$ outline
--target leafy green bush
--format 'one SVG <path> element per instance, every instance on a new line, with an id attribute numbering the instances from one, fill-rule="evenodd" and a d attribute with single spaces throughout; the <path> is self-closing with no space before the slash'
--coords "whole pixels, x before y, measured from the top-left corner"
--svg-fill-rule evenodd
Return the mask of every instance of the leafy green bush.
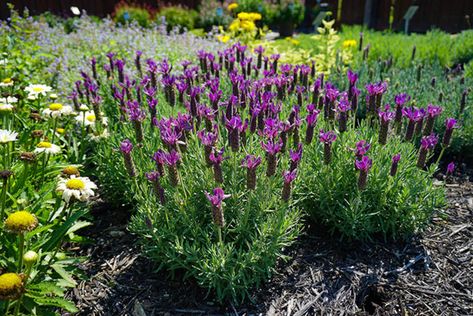
<path id="1" fill-rule="evenodd" d="M 416 166 L 417 150 L 411 142 L 402 142 L 400 138 L 391 135 L 386 145 L 379 145 L 378 140 L 378 132 L 365 126 L 355 130 L 351 130 L 340 135 L 332 145 L 332 158 L 329 166 L 323 163 L 324 147 L 321 143 L 306 148 L 305 155 L 310 156 L 301 167 L 304 171 L 298 186 L 299 203 L 310 216 L 313 221 L 326 227 L 332 232 L 349 239 L 369 239 L 378 235 L 387 238 L 395 238 L 412 234 L 427 224 L 433 210 L 444 204 L 443 189 L 433 185 L 431 179 L 435 166 L 426 171 L 420 169 Z M 365 190 L 359 190 L 357 183 L 361 172 L 355 168 L 355 153 L 356 143 L 362 139 L 372 146 L 366 153 L 372 160 L 372 166 L 368 173 L 367 184 Z M 401 158 L 395 176 L 390 176 L 392 157 L 399 153 Z"/>
<path id="2" fill-rule="evenodd" d="M 160 23 L 161 19 L 164 17 L 167 24 L 167 30 L 170 31 L 176 27 L 180 27 L 182 32 L 184 28 L 190 30 L 194 28 L 196 21 L 198 17 L 198 13 L 194 10 L 187 9 L 179 6 L 169 6 L 161 9 L 157 15 L 158 23 Z"/>
<path id="3" fill-rule="evenodd" d="M 127 2 L 121 2 L 116 5 L 114 10 L 113 17 L 115 22 L 124 25 L 131 22 L 135 22 L 139 25 L 143 27 L 148 27 L 152 19 L 152 14 L 148 8 L 143 7 L 125 3 Z"/>
<path id="4" fill-rule="evenodd" d="M 199 16 L 197 22 L 197 26 L 204 29 L 206 32 L 211 31 L 213 26 L 226 26 L 232 21 L 232 17 L 228 13 L 227 9 L 218 1 L 214 0 L 210 0 L 208 1 L 202 1 L 199 7 Z"/>

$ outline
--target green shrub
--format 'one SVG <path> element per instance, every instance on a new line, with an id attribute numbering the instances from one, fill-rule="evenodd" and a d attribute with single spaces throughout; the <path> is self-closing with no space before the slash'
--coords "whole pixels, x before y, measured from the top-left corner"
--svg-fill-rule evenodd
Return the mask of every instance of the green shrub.
<path id="1" fill-rule="evenodd" d="M 197 20 L 197 26 L 203 28 L 206 32 L 211 31 L 213 26 L 226 26 L 232 21 L 232 17 L 228 13 L 226 9 L 219 1 L 213 0 L 207 1 L 202 1 L 199 7 L 199 16 Z"/>
<path id="2" fill-rule="evenodd" d="M 314 221 L 326 227 L 332 232 L 349 239 L 368 239 L 378 235 L 387 238 L 396 238 L 410 235 L 427 224 L 435 208 L 444 204 L 443 188 L 434 186 L 431 179 L 435 166 L 426 171 L 416 168 L 417 151 L 414 144 L 402 142 L 398 137 L 390 137 L 386 146 L 378 144 L 378 132 L 364 126 L 355 131 L 351 130 L 339 136 L 332 146 L 332 159 L 330 165 L 323 165 L 323 144 L 318 143 L 314 146 L 306 147 L 304 154 L 310 157 L 301 167 L 303 171 L 298 187 L 299 203 Z M 357 183 L 360 172 L 355 168 L 355 155 L 353 150 L 361 139 L 372 145 L 366 155 L 372 158 L 372 167 L 368 173 L 366 190 L 358 190 Z M 401 155 L 397 173 L 394 177 L 390 176 L 392 157 L 397 154 Z"/>
<path id="3" fill-rule="evenodd" d="M 152 17 L 150 10 L 144 7 L 128 4 L 124 2 L 120 2 L 115 8 L 113 15 L 115 22 L 124 25 L 131 22 L 137 22 L 140 26 L 145 27 L 149 27 Z"/>
<path id="4" fill-rule="evenodd" d="M 183 8 L 179 6 L 172 6 L 161 9 L 157 16 L 158 24 L 164 16 L 167 24 L 167 30 L 170 31 L 176 27 L 180 27 L 182 32 L 184 28 L 190 30 L 194 28 L 196 21 L 198 17 L 198 13 L 194 10 Z"/>

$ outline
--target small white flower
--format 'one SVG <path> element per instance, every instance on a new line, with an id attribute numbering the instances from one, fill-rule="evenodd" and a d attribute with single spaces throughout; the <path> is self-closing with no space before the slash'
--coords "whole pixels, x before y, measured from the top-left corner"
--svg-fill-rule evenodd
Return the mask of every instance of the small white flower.
<path id="1" fill-rule="evenodd" d="M 85 126 L 95 126 L 96 121 L 96 117 L 93 111 L 88 111 L 84 112 L 81 112 L 75 117 L 76 121 L 82 125 L 83 123 L 84 125 Z M 108 120 L 106 117 L 102 117 L 102 123 L 103 125 L 107 125 L 108 124 Z"/>
<path id="2" fill-rule="evenodd" d="M 33 84 L 26 87 L 25 90 L 26 91 L 31 95 L 37 96 L 40 95 L 40 94 L 45 96 L 45 95 L 51 91 L 52 91 L 52 88 L 49 86 L 41 84 Z"/>
<path id="3" fill-rule="evenodd" d="M 13 110 L 13 106 L 12 105 L 7 103 L 2 103 L 0 100 L 0 113 L 5 112 L 11 112 Z"/>
<path id="4" fill-rule="evenodd" d="M 71 6 L 70 9 L 73 14 L 79 16 L 80 14 L 81 13 L 79 8 L 75 6 Z"/>
<path id="5" fill-rule="evenodd" d="M 0 66 L 4 66 L 4 65 L 8 64 L 8 60 L 6 59 L 0 59 Z"/>
<path id="6" fill-rule="evenodd" d="M 0 129 L 0 144 L 4 144 L 18 140 L 17 139 L 18 133 L 7 130 Z"/>
<path id="7" fill-rule="evenodd" d="M 54 118 L 60 117 L 72 114 L 73 112 L 72 107 L 70 106 L 65 106 L 59 103 L 51 103 L 48 108 L 43 110 L 42 114 L 47 117 Z"/>
<path id="8" fill-rule="evenodd" d="M 88 106 L 84 104 L 81 104 L 79 108 L 79 110 L 84 112 L 89 110 Z"/>
<path id="9" fill-rule="evenodd" d="M 94 189 L 98 189 L 97 188 L 96 184 L 91 181 L 88 177 L 77 177 L 74 175 L 67 179 L 60 179 L 56 189 L 57 193 L 62 193 L 62 199 L 68 202 L 73 198 L 79 201 L 85 202 L 89 200 L 89 198 L 95 195 Z"/>
<path id="10" fill-rule="evenodd" d="M 55 93 L 53 93 L 49 95 L 50 98 L 54 100 L 58 98 L 58 95 Z"/>
<path id="11" fill-rule="evenodd" d="M 3 80 L 0 83 L 0 87 L 2 87 L 13 86 L 14 82 L 11 78 L 7 78 Z"/>
<path id="12" fill-rule="evenodd" d="M 33 101 L 38 99 L 38 95 L 36 94 L 28 94 L 27 99 Z"/>
<path id="13" fill-rule="evenodd" d="M 17 103 L 18 101 L 19 100 L 15 97 L 9 96 L 5 98 L 0 98 L 0 103 L 6 103 L 10 104 L 13 103 Z"/>
<path id="14" fill-rule="evenodd" d="M 49 142 L 44 141 L 39 143 L 38 143 L 34 151 L 36 153 L 41 153 L 54 154 L 52 155 L 57 154 L 61 152 L 61 148 L 60 147 Z"/>

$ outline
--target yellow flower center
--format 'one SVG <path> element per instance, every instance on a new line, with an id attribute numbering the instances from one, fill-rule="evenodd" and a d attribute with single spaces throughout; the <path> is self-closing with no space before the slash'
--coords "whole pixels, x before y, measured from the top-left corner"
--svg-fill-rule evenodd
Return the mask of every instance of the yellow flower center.
<path id="1" fill-rule="evenodd" d="M 11 78 L 7 78 L 3 80 L 3 83 L 8 84 L 12 82 L 12 79 Z"/>
<path id="2" fill-rule="evenodd" d="M 52 111 L 58 111 L 62 109 L 63 107 L 63 105 L 59 103 L 53 103 L 49 105 L 49 109 Z"/>
<path id="3" fill-rule="evenodd" d="M 86 116 L 86 120 L 90 122 L 95 122 L 96 120 L 96 116 L 93 114 L 88 115 Z"/>
<path id="4" fill-rule="evenodd" d="M 51 148 L 52 146 L 53 145 L 49 142 L 41 142 L 37 144 L 37 147 L 40 148 Z"/>
<path id="5" fill-rule="evenodd" d="M 45 90 L 41 87 L 33 87 L 32 91 L 33 90 L 35 92 L 41 92 Z"/>
<path id="6" fill-rule="evenodd" d="M 5 228 L 10 231 L 19 232 L 29 231 L 35 228 L 37 224 L 37 220 L 36 217 L 27 211 L 19 211 L 13 213 L 9 215 L 5 221 Z"/>
<path id="7" fill-rule="evenodd" d="M 6 273 L 1 275 L 0 276 L 0 293 L 3 292 L 8 292 L 16 288 L 21 287 L 23 282 L 21 278 L 18 274 L 14 273 Z"/>
<path id="8" fill-rule="evenodd" d="M 66 182 L 66 187 L 71 190 L 81 190 L 85 188 L 85 184 L 82 180 L 78 179 L 71 179 Z"/>

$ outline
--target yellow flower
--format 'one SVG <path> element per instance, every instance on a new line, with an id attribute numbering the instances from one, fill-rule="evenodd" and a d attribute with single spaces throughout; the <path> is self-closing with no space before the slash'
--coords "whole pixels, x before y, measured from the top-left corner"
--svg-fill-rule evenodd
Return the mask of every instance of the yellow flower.
<path id="1" fill-rule="evenodd" d="M 238 4 L 236 3 L 230 3 L 227 8 L 229 10 L 227 11 L 232 11 L 238 7 Z"/>
<path id="2" fill-rule="evenodd" d="M 252 12 L 254 13 L 249 13 L 249 19 L 253 21 L 258 21 L 262 19 L 262 15 L 260 13 L 256 13 Z"/>
<path id="3" fill-rule="evenodd" d="M 60 134 L 64 134 L 65 133 L 65 129 L 63 128 L 58 128 L 57 127 L 56 132 Z"/>
<path id="4" fill-rule="evenodd" d="M 32 214 L 27 211 L 18 211 L 13 213 L 8 216 L 4 223 L 5 229 L 10 231 L 14 233 L 22 233 L 30 231 L 34 229 L 38 225 L 38 221 L 35 215 Z"/>
<path id="5" fill-rule="evenodd" d="M 59 103 L 53 103 L 49 105 L 49 109 L 52 111 L 58 111 L 62 109 L 63 107 L 63 105 Z"/>
<path id="6" fill-rule="evenodd" d="M 291 44 L 296 45 L 296 46 L 300 44 L 300 41 L 297 40 L 291 37 L 286 37 L 286 40 L 290 42 Z"/>
<path id="7" fill-rule="evenodd" d="M 80 176 L 80 174 L 79 170 L 77 166 L 73 166 L 71 165 L 66 167 L 62 170 L 62 174 L 69 176 L 73 175 L 78 176 Z"/>
<path id="8" fill-rule="evenodd" d="M 343 41 L 342 45 L 344 49 L 353 48 L 351 47 L 356 47 L 357 44 L 356 40 L 346 40 L 344 41 Z"/>
<path id="9" fill-rule="evenodd" d="M 246 31 L 250 32 L 256 29 L 256 24 L 255 26 L 254 22 L 245 20 L 241 22 L 241 27 Z"/>
<path id="10" fill-rule="evenodd" d="M 230 40 L 230 36 L 226 35 L 218 35 L 217 38 L 220 42 L 225 43 L 229 41 Z"/>
<path id="11" fill-rule="evenodd" d="M 250 18 L 250 14 L 246 12 L 241 12 L 237 14 L 238 19 L 239 19 L 243 21 L 245 20 L 249 20 Z"/>
<path id="12" fill-rule="evenodd" d="M 7 273 L 0 275 L 0 300 L 15 300 L 19 298 L 24 290 L 23 285 L 23 280 L 22 276 L 15 273 Z"/>
<path id="13" fill-rule="evenodd" d="M 232 32 L 238 31 L 240 27 L 240 21 L 237 19 L 235 20 L 230 24 L 229 29 Z"/>

